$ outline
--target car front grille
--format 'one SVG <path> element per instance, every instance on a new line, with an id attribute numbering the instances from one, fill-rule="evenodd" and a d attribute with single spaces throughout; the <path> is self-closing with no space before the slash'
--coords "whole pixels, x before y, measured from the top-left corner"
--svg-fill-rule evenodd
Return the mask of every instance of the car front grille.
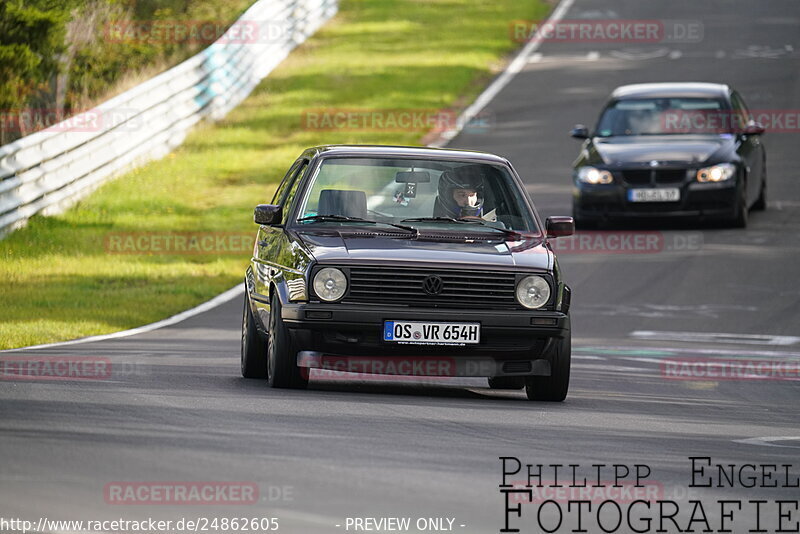
<path id="1" fill-rule="evenodd" d="M 516 278 L 515 273 L 489 271 L 469 270 L 406 268 L 350 267 L 350 288 L 343 302 L 352 302 L 429 307 L 449 307 L 483 309 L 487 308 L 504 309 L 520 307 L 515 298 Z M 440 291 L 434 295 L 425 291 L 425 280 L 430 277 L 437 277 L 441 282 Z"/>
<path id="2" fill-rule="evenodd" d="M 633 185 L 666 184 L 679 184 L 685 181 L 687 174 L 687 169 L 661 169 L 657 170 L 647 169 L 642 169 L 638 170 L 626 170 L 622 171 L 623 180 L 628 184 Z"/>

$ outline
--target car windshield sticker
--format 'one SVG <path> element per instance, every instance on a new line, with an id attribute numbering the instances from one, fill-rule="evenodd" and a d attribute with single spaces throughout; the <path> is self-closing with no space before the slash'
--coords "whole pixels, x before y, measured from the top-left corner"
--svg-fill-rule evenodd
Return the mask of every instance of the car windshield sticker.
<path id="1" fill-rule="evenodd" d="M 409 201 L 404 195 L 402 191 L 397 191 L 394 196 L 395 202 L 400 205 L 405 207 L 409 205 Z"/>

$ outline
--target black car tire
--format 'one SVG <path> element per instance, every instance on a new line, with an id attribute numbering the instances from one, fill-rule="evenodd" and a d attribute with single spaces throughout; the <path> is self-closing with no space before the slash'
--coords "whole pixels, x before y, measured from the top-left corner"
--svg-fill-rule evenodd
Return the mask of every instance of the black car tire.
<path id="1" fill-rule="evenodd" d="M 762 171 L 762 179 L 759 196 L 756 201 L 752 206 L 752 210 L 757 211 L 764 211 L 766 208 L 767 182 L 766 175 L 766 170 L 765 167 Z"/>
<path id="2" fill-rule="evenodd" d="M 519 390 L 526 386 L 524 377 L 493 377 L 488 379 L 488 384 L 491 389 L 510 390 Z"/>
<path id="3" fill-rule="evenodd" d="M 569 386 L 571 361 L 571 335 L 569 334 L 558 343 L 552 355 L 550 376 L 531 376 L 525 378 L 525 388 L 528 399 L 534 401 L 563 402 L 567 395 Z"/>
<path id="4" fill-rule="evenodd" d="M 303 376 L 303 370 L 297 366 L 296 359 L 297 351 L 292 342 L 281 315 L 281 303 L 276 291 L 271 298 L 269 321 L 269 334 L 267 346 L 267 375 L 269 386 L 276 388 L 293 388 L 302 389 L 306 387 L 308 383 L 307 375 Z"/>
<path id="5" fill-rule="evenodd" d="M 748 216 L 747 193 L 746 184 L 743 184 L 739 199 L 736 208 L 736 214 L 731 221 L 731 226 L 735 228 L 746 228 L 748 220 Z"/>
<path id="6" fill-rule="evenodd" d="M 241 373 L 244 378 L 266 378 L 267 374 L 267 347 L 263 338 L 257 330 L 255 321 L 249 303 L 249 295 L 245 290 L 242 326 L 241 353 Z"/>

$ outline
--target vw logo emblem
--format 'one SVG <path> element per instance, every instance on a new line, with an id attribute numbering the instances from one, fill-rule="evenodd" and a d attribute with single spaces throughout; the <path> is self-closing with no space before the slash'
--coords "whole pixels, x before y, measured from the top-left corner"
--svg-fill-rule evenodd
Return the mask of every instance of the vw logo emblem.
<path id="1" fill-rule="evenodd" d="M 656 160 L 653 160 L 649 162 L 650 167 L 658 167 L 660 163 Z"/>
<path id="2" fill-rule="evenodd" d="M 437 276 L 433 275 L 426 277 L 423 281 L 423 289 L 427 294 L 432 295 L 437 295 L 442 292 L 443 286 L 443 282 L 441 278 Z"/>

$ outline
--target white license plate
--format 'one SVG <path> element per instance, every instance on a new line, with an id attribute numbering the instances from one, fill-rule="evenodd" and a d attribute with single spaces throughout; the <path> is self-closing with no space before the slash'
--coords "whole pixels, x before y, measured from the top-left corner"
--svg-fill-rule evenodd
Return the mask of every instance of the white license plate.
<path id="1" fill-rule="evenodd" d="M 480 342 L 480 323 L 459 323 L 399 321 L 385 321 L 383 339 L 388 342 L 395 342 L 435 344 L 476 344 Z"/>
<path id="2" fill-rule="evenodd" d="M 651 188 L 649 189 L 632 189 L 628 190 L 628 200 L 632 202 L 668 202 L 679 201 L 680 197 L 680 188 Z"/>

